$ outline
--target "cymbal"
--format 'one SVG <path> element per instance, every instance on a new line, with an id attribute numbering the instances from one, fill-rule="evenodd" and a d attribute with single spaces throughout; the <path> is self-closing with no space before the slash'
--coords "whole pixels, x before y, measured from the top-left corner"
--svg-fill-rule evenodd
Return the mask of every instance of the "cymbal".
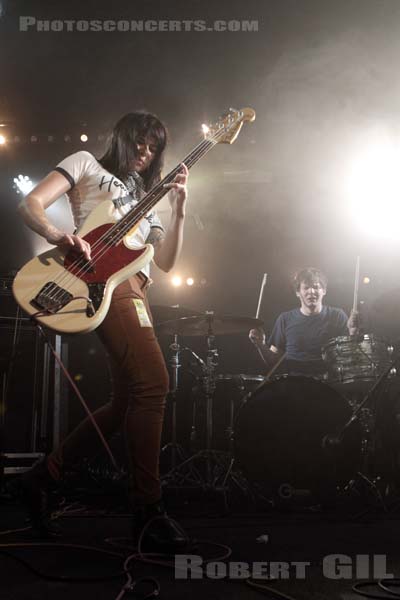
<path id="1" fill-rule="evenodd" d="M 185 317 L 160 323 L 158 327 L 158 334 L 165 335 L 173 335 L 175 334 L 189 336 L 226 335 L 247 332 L 253 328 L 260 328 L 263 324 L 262 320 L 254 318 L 237 316 L 229 316 L 217 315 L 212 312 L 208 312 L 197 316 Z"/>
<path id="2" fill-rule="evenodd" d="M 201 314 L 200 312 L 189 308 L 183 307 L 177 304 L 178 305 L 153 305 L 150 307 L 154 320 L 155 326 L 166 321 L 178 319 L 184 317 L 196 316 Z"/>

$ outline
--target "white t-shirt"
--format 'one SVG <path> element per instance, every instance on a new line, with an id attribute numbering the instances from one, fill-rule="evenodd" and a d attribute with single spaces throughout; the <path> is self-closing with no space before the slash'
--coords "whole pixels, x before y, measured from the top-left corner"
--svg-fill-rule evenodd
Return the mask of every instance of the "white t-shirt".
<path id="1" fill-rule="evenodd" d="M 129 192 L 123 182 L 103 168 L 97 161 L 93 155 L 86 151 L 78 151 L 61 161 L 54 170 L 63 174 L 70 183 L 72 188 L 66 193 L 69 199 L 75 228 L 79 229 L 91 211 L 101 202 L 105 200 L 114 201 L 124 198 L 129 197 Z M 153 209 L 140 222 L 138 227 L 129 239 L 129 243 L 139 246 L 145 244 L 152 227 L 163 228 L 162 223 Z M 137 201 L 130 197 L 130 201 L 120 207 L 117 202 L 114 215 L 116 219 L 121 218 L 136 205 Z M 141 270 L 149 277 L 150 264 Z"/>

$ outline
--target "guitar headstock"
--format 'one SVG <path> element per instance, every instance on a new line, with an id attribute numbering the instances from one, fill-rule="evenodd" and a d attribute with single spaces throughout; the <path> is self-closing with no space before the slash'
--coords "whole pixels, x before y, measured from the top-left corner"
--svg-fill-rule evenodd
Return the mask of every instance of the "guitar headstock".
<path id="1" fill-rule="evenodd" d="M 205 139 L 219 143 L 227 143 L 232 144 L 236 139 L 244 122 L 248 121 L 251 122 L 255 120 L 255 111 L 250 108 L 244 108 L 240 110 L 237 110 L 230 108 L 228 112 L 220 117 L 220 119 L 214 124 L 203 128 Z"/>

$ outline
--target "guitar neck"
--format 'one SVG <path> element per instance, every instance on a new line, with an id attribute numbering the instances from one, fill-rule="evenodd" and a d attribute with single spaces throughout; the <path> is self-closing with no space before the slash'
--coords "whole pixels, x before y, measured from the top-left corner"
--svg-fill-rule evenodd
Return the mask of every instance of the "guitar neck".
<path id="1" fill-rule="evenodd" d="M 142 199 L 139 204 L 133 208 L 117 223 L 118 231 L 123 235 L 132 229 L 170 190 L 163 186 L 172 182 L 177 174 L 180 172 L 182 163 L 189 169 L 195 164 L 217 144 L 216 140 L 207 139 L 198 144 L 193 150 L 150 191 Z"/>

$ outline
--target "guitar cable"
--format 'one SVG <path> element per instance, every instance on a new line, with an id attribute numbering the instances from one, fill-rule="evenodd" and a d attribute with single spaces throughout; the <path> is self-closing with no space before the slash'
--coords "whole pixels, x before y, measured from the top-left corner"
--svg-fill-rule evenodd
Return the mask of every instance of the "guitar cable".
<path id="1" fill-rule="evenodd" d="M 115 470 L 120 477 L 121 474 L 121 470 L 117 463 L 108 443 L 95 420 L 92 413 L 69 372 L 62 361 L 61 357 L 60 357 L 49 338 L 43 330 L 42 326 L 37 321 L 33 320 L 38 328 L 40 334 L 48 345 L 56 361 L 59 365 L 64 375 L 70 384 L 86 413 L 97 433 L 108 455 Z"/>

